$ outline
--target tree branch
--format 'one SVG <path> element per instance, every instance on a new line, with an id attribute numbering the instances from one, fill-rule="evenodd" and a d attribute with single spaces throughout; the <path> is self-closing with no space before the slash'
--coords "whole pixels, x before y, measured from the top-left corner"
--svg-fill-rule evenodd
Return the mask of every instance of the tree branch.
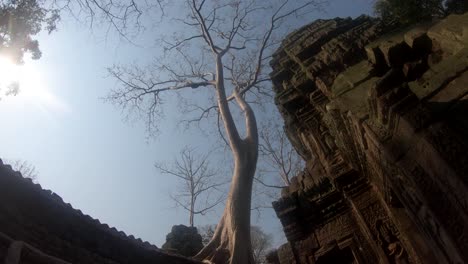
<path id="1" fill-rule="evenodd" d="M 253 179 L 262 185 L 269 188 L 273 188 L 282 189 L 286 187 L 287 186 L 283 186 L 275 185 L 267 184 L 261 180 L 256 177 Z"/>

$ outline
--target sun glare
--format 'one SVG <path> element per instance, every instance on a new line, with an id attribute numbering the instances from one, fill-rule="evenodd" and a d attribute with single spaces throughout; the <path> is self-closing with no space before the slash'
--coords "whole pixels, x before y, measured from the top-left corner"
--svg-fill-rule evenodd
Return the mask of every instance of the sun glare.
<path id="1" fill-rule="evenodd" d="M 40 73 L 32 67 L 28 63 L 21 65 L 14 64 L 12 61 L 5 57 L 0 56 L 0 84 L 3 90 L 4 89 L 12 84 L 17 83 L 19 87 L 19 90 L 17 96 L 20 97 L 33 97 L 38 96 L 44 91 L 44 86 L 40 79 Z"/>
<path id="2" fill-rule="evenodd" d="M 0 80 L 0 85 L 3 87 L 7 86 L 14 82 L 19 81 L 19 70 L 20 66 L 16 65 L 10 60 L 6 57 L 0 56 L 0 71 L 1 75 Z"/>
<path id="3" fill-rule="evenodd" d="M 18 90 L 15 96 L 8 96 L 8 101 L 11 103 L 18 104 L 22 106 L 30 105 L 34 105 L 46 110 L 60 110 L 66 110 L 65 105 L 48 89 L 48 85 L 44 80 L 39 69 L 34 61 L 28 61 L 22 65 L 17 65 L 7 58 L 3 56 L 0 56 L 0 92 L 2 93 L 1 97 L 5 97 L 4 94 L 8 91 L 10 86 L 17 84 Z"/>

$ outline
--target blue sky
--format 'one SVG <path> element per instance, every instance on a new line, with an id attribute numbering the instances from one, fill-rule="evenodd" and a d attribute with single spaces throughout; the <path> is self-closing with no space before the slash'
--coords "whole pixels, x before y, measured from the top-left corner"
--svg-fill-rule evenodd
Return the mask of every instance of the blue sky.
<path id="1" fill-rule="evenodd" d="M 106 68 L 116 63 L 142 63 L 150 57 L 153 33 L 148 31 L 135 40 L 143 46 L 136 46 L 120 40 L 114 34 L 104 38 L 105 29 L 96 27 L 92 30 L 65 16 L 57 31 L 51 35 L 43 34 L 38 37 L 43 55 L 39 61 L 26 61 L 30 70 L 22 77 L 29 80 L 34 88 L 44 92 L 31 93 L 27 91 L 15 97 L 3 97 L 0 103 L 0 119 L 2 123 L 0 133 L 0 159 L 19 159 L 26 160 L 35 165 L 39 175 L 38 181 L 43 188 L 52 190 L 76 208 L 112 226 L 160 246 L 164 243 L 166 235 L 173 224 L 187 224 L 187 213 L 175 207 L 168 194 L 176 187 L 176 180 L 158 173 L 153 165 L 155 161 L 167 161 L 172 159 L 184 145 L 192 145 L 201 149 L 208 149 L 211 142 L 196 130 L 185 131 L 178 126 L 172 113 L 177 105 L 168 103 L 166 110 L 167 116 L 161 124 L 161 133 L 157 138 L 149 140 L 142 123 L 137 121 L 125 121 L 121 110 L 101 100 L 115 84 L 114 80 L 106 77 Z M 332 0 L 326 8 L 326 13 L 315 14 L 303 23 L 310 23 L 316 18 L 356 16 L 365 13 L 370 15 L 372 0 Z M 282 230 L 271 211 L 265 213 L 260 220 L 254 219 L 253 224 L 262 224 L 266 232 L 277 234 Z M 197 225 L 216 223 L 222 210 L 220 207 L 216 212 L 196 219 Z M 276 245 L 282 239 L 277 235 Z M 163 29 L 170 32 L 171 28 Z"/>

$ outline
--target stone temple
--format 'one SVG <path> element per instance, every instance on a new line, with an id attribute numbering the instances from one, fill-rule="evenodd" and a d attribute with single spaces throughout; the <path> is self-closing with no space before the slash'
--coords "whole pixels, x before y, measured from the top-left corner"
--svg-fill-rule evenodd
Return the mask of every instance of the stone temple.
<path id="1" fill-rule="evenodd" d="M 273 204 L 289 242 L 268 256 L 271 263 L 330 263 L 468 263 L 468 13 L 464 15 L 453 15 L 441 21 L 396 31 L 384 26 L 374 19 L 364 16 L 354 19 L 319 20 L 292 33 L 284 41 L 271 62 L 273 83 L 276 94 L 276 103 L 285 120 L 285 129 L 295 148 L 307 162 L 306 167 L 282 193 L 282 197 Z"/>
<path id="2" fill-rule="evenodd" d="M 350 19 L 319 20 L 290 34 L 274 55 L 271 65 L 276 102 L 285 120 L 285 130 L 294 146 L 307 163 L 303 171 L 293 179 L 291 185 L 283 190 L 281 198 L 272 204 L 283 225 L 288 242 L 267 256 L 269 262 L 277 264 L 426 263 L 468 264 L 468 14 L 451 16 L 441 21 L 396 31 L 367 16 Z M 0 161 L 0 261 L 6 264 L 64 264 L 73 263 L 96 264 L 146 264 L 167 263 L 180 264 L 199 263 L 189 259 L 164 252 L 154 246 L 101 223 L 66 204 L 60 197 L 25 178 Z"/>

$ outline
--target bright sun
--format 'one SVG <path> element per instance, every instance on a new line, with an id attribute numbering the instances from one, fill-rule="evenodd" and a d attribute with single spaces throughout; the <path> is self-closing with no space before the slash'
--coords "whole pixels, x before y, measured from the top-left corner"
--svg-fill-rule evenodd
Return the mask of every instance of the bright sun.
<path id="1" fill-rule="evenodd" d="M 0 55 L 0 97 L 4 98 L 6 102 L 21 106 L 32 105 L 37 106 L 45 110 L 51 110 L 60 111 L 67 110 L 66 105 L 56 96 L 51 92 L 39 69 L 37 61 L 27 61 L 22 65 L 14 64 L 10 59 Z M 18 84 L 19 92 L 14 96 L 3 96 L 10 86 L 15 83 Z"/>
<path id="2" fill-rule="evenodd" d="M 14 64 L 8 59 L 2 56 L 0 56 L 0 71 L 1 75 L 0 80 L 0 84 L 3 89 L 7 86 L 14 82 L 19 82 L 19 66 Z"/>
<path id="3" fill-rule="evenodd" d="M 0 88 L 4 89 L 12 84 L 17 83 L 19 86 L 19 91 L 18 96 L 25 97 L 35 96 L 39 95 L 41 89 L 43 89 L 41 82 L 39 82 L 40 76 L 38 71 L 37 71 L 28 64 L 20 65 L 14 64 L 10 59 L 0 55 Z"/>

